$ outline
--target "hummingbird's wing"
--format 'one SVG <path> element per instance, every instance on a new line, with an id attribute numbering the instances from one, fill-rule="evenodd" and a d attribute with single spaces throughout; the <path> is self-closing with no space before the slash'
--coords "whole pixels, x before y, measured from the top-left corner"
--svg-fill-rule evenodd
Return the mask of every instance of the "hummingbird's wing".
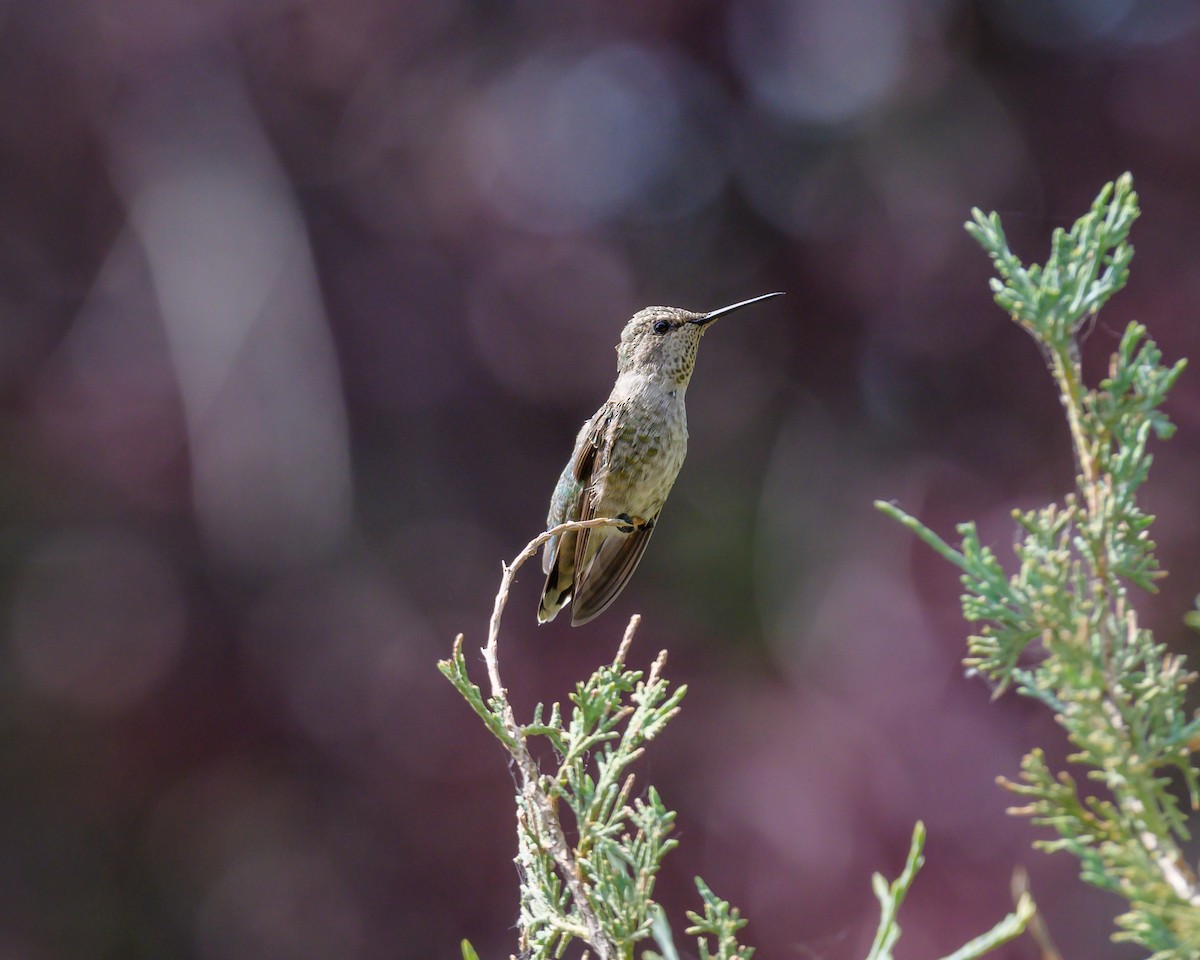
<path id="1" fill-rule="evenodd" d="M 549 542 L 543 556 L 543 565 L 547 577 L 538 616 L 540 622 L 548 622 L 569 601 L 572 606 L 572 626 L 578 626 L 598 616 L 615 600 L 637 567 L 652 532 L 654 523 L 652 519 L 628 534 L 614 528 L 586 529 L 568 533 Z M 559 491 L 549 521 L 550 526 L 569 520 L 590 520 L 595 518 L 595 482 L 597 469 L 606 468 L 613 439 L 613 421 L 618 408 L 610 402 L 605 404 L 580 432 L 572 459 L 559 481 Z"/>
<path id="2" fill-rule="evenodd" d="M 650 538 L 657 518 L 653 518 L 644 525 L 627 534 L 614 531 L 603 537 L 594 556 L 585 568 L 581 566 L 584 548 L 583 536 L 592 531 L 582 531 L 576 547 L 576 561 L 575 591 L 572 601 L 572 625 L 577 626 L 587 622 L 602 613 L 619 595 L 638 565 Z"/>
<path id="3" fill-rule="evenodd" d="M 651 519 L 642 526 L 626 534 L 612 527 L 581 530 L 576 535 L 574 562 L 574 590 L 572 598 L 572 626 L 578 626 L 598 616 L 615 600 L 637 567 L 652 532 L 654 523 Z M 594 420 L 596 427 L 589 436 L 592 453 L 579 461 L 587 474 L 579 476 L 583 483 L 579 505 L 579 520 L 595 519 L 594 476 L 597 465 L 606 468 L 614 438 L 613 423 L 616 407 L 607 405 Z"/>
<path id="4" fill-rule="evenodd" d="M 547 522 L 549 528 L 564 522 L 584 519 L 582 512 L 587 507 L 589 486 L 591 482 L 595 463 L 613 411 L 607 402 L 580 430 L 572 457 L 561 475 L 555 492 Z M 548 540 L 543 552 L 543 569 L 547 576 L 538 613 L 539 622 L 548 622 L 571 600 L 575 585 L 575 559 L 578 554 L 578 540 L 580 532 L 573 531 Z"/>

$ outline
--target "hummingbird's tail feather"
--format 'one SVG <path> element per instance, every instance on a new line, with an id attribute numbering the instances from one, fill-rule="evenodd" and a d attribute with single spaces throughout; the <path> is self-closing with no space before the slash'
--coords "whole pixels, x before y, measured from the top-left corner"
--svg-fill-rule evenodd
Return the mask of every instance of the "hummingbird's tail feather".
<path id="1" fill-rule="evenodd" d="M 574 596 L 572 600 L 572 625 L 577 626 L 587 622 L 599 615 L 616 599 L 634 572 L 645 550 L 655 525 L 655 518 L 627 534 L 614 532 L 604 536 L 590 561 L 583 565 L 576 557 L 576 573 Z M 592 531 L 594 540 L 599 531 Z"/>
<path id="2" fill-rule="evenodd" d="M 537 616 L 539 624 L 551 621 L 563 606 L 570 602 L 574 586 L 575 533 L 569 532 L 561 537 L 555 538 L 548 543 L 543 563 L 547 575 Z"/>
<path id="3" fill-rule="evenodd" d="M 558 613 L 571 599 L 573 585 L 569 579 L 565 584 L 561 583 L 560 570 L 557 566 L 548 574 L 537 616 L 539 623 L 545 623 L 553 620 Z"/>

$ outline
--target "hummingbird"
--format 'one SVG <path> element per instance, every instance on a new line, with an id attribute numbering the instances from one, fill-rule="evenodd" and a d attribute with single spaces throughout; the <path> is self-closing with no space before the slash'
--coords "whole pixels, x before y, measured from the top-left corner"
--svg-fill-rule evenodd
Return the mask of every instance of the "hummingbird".
<path id="1" fill-rule="evenodd" d="M 539 624 L 552 620 L 566 603 L 571 603 L 573 627 L 594 619 L 614 601 L 636 569 L 685 458 L 688 435 L 684 400 L 702 335 L 717 318 L 781 293 L 770 293 L 705 313 L 697 313 L 676 307 L 652 306 L 638 311 L 625 325 L 617 348 L 617 380 L 607 400 L 579 431 L 571 456 L 553 492 L 547 521 L 548 529 L 562 523 L 606 517 L 622 521 L 621 526 L 603 526 L 573 531 L 549 539 L 542 550 L 546 580 L 538 613 Z"/>

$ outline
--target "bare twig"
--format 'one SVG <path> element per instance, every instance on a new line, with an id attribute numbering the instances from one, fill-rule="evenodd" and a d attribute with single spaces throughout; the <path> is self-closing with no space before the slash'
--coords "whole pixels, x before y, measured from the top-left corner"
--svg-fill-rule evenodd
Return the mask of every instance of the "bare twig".
<path id="1" fill-rule="evenodd" d="M 498 640 L 501 620 L 516 573 L 525 562 L 536 554 L 540 547 L 552 538 L 571 531 L 603 526 L 620 526 L 627 522 L 609 518 L 597 518 L 592 520 L 567 522 L 551 528 L 530 542 L 510 564 L 504 564 L 500 588 L 496 596 L 487 643 L 483 649 L 493 700 L 500 709 L 503 723 L 512 743 L 510 749 L 519 770 L 521 794 L 537 813 L 539 831 L 547 842 L 558 869 L 570 891 L 576 908 L 587 929 L 589 941 L 600 960 L 615 960 L 619 951 L 605 934 L 588 898 L 584 882 L 550 798 L 542 786 L 540 771 L 527 746 L 523 731 L 516 720 L 500 675 L 498 661 Z M 631 619 L 618 653 L 618 661 L 622 660 L 640 620 L 635 614 Z"/>
<path id="2" fill-rule="evenodd" d="M 604 526 L 628 526 L 627 521 L 608 518 L 595 518 L 587 521 L 571 521 L 552 527 L 528 543 L 511 564 L 503 564 L 503 574 L 500 588 L 496 596 L 493 612 L 490 622 L 487 644 L 483 651 L 494 696 L 503 695 L 505 691 L 500 680 L 496 655 L 500 623 L 516 573 L 525 562 L 535 555 L 544 544 L 554 537 L 572 531 Z"/>
<path id="3" fill-rule="evenodd" d="M 1064 960 L 1053 941 L 1041 912 L 1035 909 L 1029 919 L 1026 929 L 1037 945 L 1042 960 Z M 1023 899 L 1030 897 L 1028 873 L 1023 866 L 1018 866 L 1014 869 L 1011 881 L 1011 891 L 1014 904 L 1019 905 Z"/>

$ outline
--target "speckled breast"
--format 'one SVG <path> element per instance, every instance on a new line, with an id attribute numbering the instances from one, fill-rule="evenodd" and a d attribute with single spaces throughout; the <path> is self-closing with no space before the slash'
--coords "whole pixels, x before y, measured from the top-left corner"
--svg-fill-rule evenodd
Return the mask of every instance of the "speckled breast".
<path id="1" fill-rule="evenodd" d="M 686 455 L 687 439 L 686 417 L 682 397 L 675 401 L 655 405 L 657 409 L 631 411 L 615 434 L 611 454 L 603 482 L 598 487 L 597 515 L 611 516 L 623 513 L 646 520 L 656 516 L 670 492 Z"/>

